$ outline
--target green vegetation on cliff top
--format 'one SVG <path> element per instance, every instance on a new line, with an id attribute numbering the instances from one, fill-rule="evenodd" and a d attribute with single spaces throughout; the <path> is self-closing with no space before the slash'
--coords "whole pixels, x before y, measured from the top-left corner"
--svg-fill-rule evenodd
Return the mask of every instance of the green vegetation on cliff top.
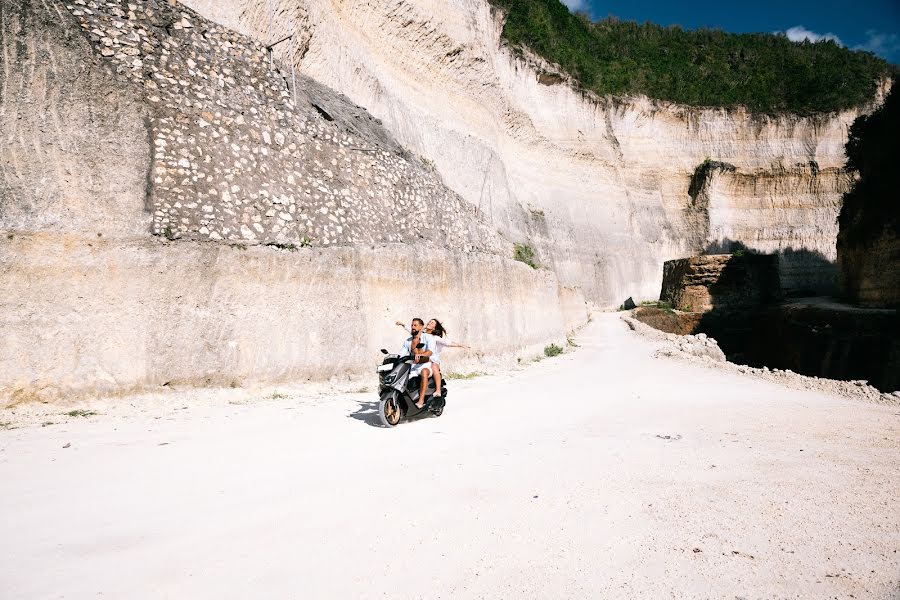
<path id="1" fill-rule="evenodd" d="M 756 112 L 809 114 L 835 111 L 860 105 L 874 98 L 878 78 L 891 76 L 892 69 L 885 61 L 868 52 L 852 51 L 829 41 L 814 43 L 789 41 L 785 36 L 764 33 L 734 34 L 705 29 L 688 31 L 675 26 L 665 28 L 651 23 L 642 24 L 610 18 L 593 23 L 584 15 L 574 15 L 558 0 L 490 0 L 508 13 L 502 35 L 513 48 L 524 46 L 574 76 L 584 88 L 601 95 L 638 95 L 695 106 L 729 107 L 743 105 Z"/>

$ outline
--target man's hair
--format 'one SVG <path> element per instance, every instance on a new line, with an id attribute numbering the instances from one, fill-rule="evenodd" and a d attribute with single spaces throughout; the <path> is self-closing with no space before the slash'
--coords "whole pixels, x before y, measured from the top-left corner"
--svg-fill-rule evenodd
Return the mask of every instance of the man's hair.
<path id="1" fill-rule="evenodd" d="M 423 326 L 424 326 L 424 321 L 420 318 L 414 318 L 413 317 L 412 322 L 416 323 L 416 322 Z"/>

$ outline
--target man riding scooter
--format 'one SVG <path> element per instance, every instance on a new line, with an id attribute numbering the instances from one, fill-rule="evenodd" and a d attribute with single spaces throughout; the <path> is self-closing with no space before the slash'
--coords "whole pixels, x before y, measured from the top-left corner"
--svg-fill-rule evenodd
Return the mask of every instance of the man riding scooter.
<path id="1" fill-rule="evenodd" d="M 428 382 L 431 376 L 431 364 L 429 359 L 433 352 L 433 342 L 430 335 L 423 331 L 424 323 L 421 318 L 413 318 L 410 328 L 411 335 L 405 342 L 401 351 L 401 356 L 413 356 L 415 361 L 410 372 L 410 378 L 419 376 L 419 400 L 416 404 L 417 408 L 423 408 Z M 417 347 L 421 344 L 425 345 L 421 348 Z"/>

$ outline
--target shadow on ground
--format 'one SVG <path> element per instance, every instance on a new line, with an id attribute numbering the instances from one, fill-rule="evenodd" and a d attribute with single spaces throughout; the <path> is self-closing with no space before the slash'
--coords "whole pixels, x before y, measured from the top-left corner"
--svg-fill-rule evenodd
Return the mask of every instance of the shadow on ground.
<path id="1" fill-rule="evenodd" d="M 379 401 L 370 401 L 360 402 L 358 408 L 346 416 L 355 419 L 373 427 L 383 428 L 378 412 L 378 407 Z M 414 422 L 423 419 L 431 418 L 431 415 L 427 411 L 410 418 L 403 418 L 400 423 Z"/>
<path id="2" fill-rule="evenodd" d="M 361 402 L 355 411 L 348 414 L 348 417 L 361 421 L 373 427 L 383 427 L 378 414 L 378 400 L 372 401 Z"/>

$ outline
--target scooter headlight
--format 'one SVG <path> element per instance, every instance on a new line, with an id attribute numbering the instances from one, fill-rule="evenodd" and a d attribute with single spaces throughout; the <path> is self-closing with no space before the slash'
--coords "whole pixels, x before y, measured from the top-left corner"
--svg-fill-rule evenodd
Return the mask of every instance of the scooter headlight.
<path id="1" fill-rule="evenodd" d="M 393 374 L 388 374 L 383 379 L 384 383 L 388 385 L 393 383 L 397 377 Z"/>

